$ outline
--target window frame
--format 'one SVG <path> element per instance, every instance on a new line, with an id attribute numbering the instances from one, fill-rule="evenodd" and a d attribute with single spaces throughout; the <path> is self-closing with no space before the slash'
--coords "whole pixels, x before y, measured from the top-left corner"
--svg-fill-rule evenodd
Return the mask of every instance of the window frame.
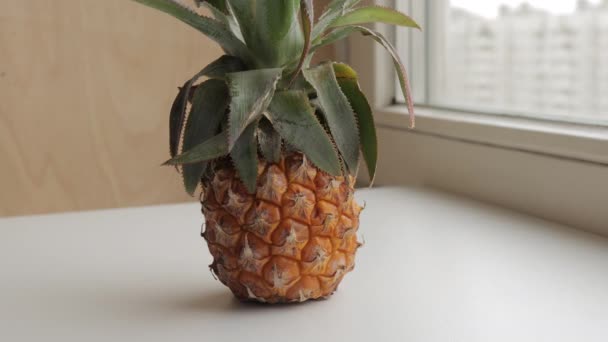
<path id="1" fill-rule="evenodd" d="M 417 117 L 417 128 L 412 130 L 407 129 L 406 106 L 397 103 L 395 97 L 397 87 L 392 61 L 382 47 L 365 37 L 354 36 L 347 42 L 349 63 L 359 72 L 360 82 L 374 110 L 374 115 L 381 139 L 380 156 L 397 152 L 393 146 L 382 145 L 382 134 L 391 130 L 390 136 L 399 131 L 410 144 L 430 138 L 441 142 L 442 149 L 471 158 L 469 147 L 482 151 L 492 151 L 483 156 L 485 163 L 501 163 L 513 153 L 517 153 L 518 165 L 504 165 L 514 172 L 521 173 L 529 172 L 537 174 L 546 165 L 546 171 L 550 176 L 528 182 L 515 177 L 499 180 L 507 183 L 512 192 L 504 195 L 489 191 L 482 180 L 488 178 L 487 170 L 471 170 L 457 163 L 443 165 L 444 171 L 433 169 L 434 179 L 425 176 L 425 172 L 441 161 L 418 157 L 417 165 L 396 165 L 399 170 L 407 170 L 417 176 L 384 176 L 381 171 L 376 179 L 378 184 L 409 184 L 426 185 L 456 192 L 603 234 L 608 234 L 608 211 L 605 207 L 608 202 L 608 127 L 597 125 L 561 121 L 547 118 L 532 118 L 508 114 L 484 113 L 426 105 L 426 100 L 431 96 L 429 78 L 435 77 L 429 70 L 426 57 L 432 49 L 427 43 L 432 30 L 426 4 L 432 7 L 433 1 L 417 0 L 399 0 L 400 7 L 422 25 L 424 31 L 408 30 L 406 34 L 396 34 L 396 29 L 385 25 L 374 25 L 374 29 L 385 35 L 389 40 L 399 45 L 406 44 L 409 48 L 403 58 L 411 80 Z M 568 210 L 558 199 L 545 199 L 540 207 L 536 202 L 538 198 L 527 198 L 524 187 L 536 187 L 549 193 L 557 187 L 564 188 L 572 204 Z M 455 170 L 467 171 L 471 190 L 448 173 Z M 566 172 L 575 172 L 585 179 L 586 186 L 578 187 L 574 184 L 566 184 L 565 180 L 572 180 Z M 366 1 L 382 6 L 395 7 L 396 1 L 392 0 Z M 584 203 L 587 207 L 583 214 L 577 212 L 576 203 Z M 416 157 L 415 152 L 398 152 Z"/>

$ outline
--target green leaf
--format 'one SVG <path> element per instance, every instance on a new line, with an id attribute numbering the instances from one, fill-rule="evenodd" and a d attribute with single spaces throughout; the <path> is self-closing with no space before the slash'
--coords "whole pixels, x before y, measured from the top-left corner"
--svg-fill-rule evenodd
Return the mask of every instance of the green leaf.
<path id="1" fill-rule="evenodd" d="M 313 42 L 322 36 L 326 29 L 329 28 L 332 23 L 340 17 L 347 13 L 350 9 L 356 5 L 360 0 L 334 0 L 328 4 L 312 31 L 312 38 Z"/>
<path id="2" fill-rule="evenodd" d="M 295 81 L 299 74 L 305 62 L 306 62 L 307 56 L 311 47 L 311 31 L 313 26 L 314 18 L 314 10 L 312 0 L 301 0 L 301 18 L 302 28 L 304 36 L 304 45 L 300 59 L 291 79 L 288 88 Z"/>
<path id="3" fill-rule="evenodd" d="M 170 138 L 170 156 L 174 158 L 178 151 L 184 124 L 187 105 L 194 83 L 203 76 L 214 78 L 223 78 L 229 73 L 243 70 L 245 66 L 241 60 L 235 57 L 225 55 L 216 60 L 208 65 L 184 84 L 180 89 L 176 98 L 173 103 L 170 113 L 170 130 L 169 134 Z"/>
<path id="4" fill-rule="evenodd" d="M 210 5 L 222 12 L 222 13 L 226 14 L 230 13 L 228 11 L 227 3 L 226 5 L 226 0 L 195 0 L 195 2 L 199 7 L 201 4 L 206 5 Z"/>
<path id="5" fill-rule="evenodd" d="M 339 82 L 345 79 L 348 80 L 352 80 L 356 81 L 358 79 L 358 75 L 357 72 L 348 65 L 344 63 L 334 62 L 332 66 L 333 66 L 334 73 Z"/>
<path id="6" fill-rule="evenodd" d="M 248 126 L 236 142 L 230 153 L 230 155 L 241 179 L 250 194 L 256 193 L 257 173 L 258 160 L 256 139 L 255 135 L 257 127 L 257 120 Z"/>
<path id="7" fill-rule="evenodd" d="M 177 95 L 173 103 L 170 111 L 169 128 L 169 136 L 170 156 L 173 157 L 177 154 L 179 147 L 183 125 L 185 118 L 185 112 L 189 96 L 189 93 L 192 86 L 192 80 L 188 80 L 182 87 L 180 87 Z"/>
<path id="8" fill-rule="evenodd" d="M 416 28 L 420 29 L 420 26 L 410 17 L 396 10 L 379 6 L 371 6 L 365 7 L 358 8 L 336 19 L 329 27 L 335 27 L 379 22 L 394 25 Z"/>
<path id="9" fill-rule="evenodd" d="M 341 27 L 333 30 L 325 35 L 314 44 L 311 48 L 311 52 L 316 50 L 321 47 L 332 44 L 347 37 L 351 34 L 357 30 L 351 27 Z"/>
<path id="10" fill-rule="evenodd" d="M 246 69 L 246 66 L 239 58 L 227 55 L 223 55 L 218 59 L 212 62 L 204 68 L 201 72 L 202 76 L 205 76 L 211 78 L 226 79 L 226 74 L 231 73 L 242 71 Z"/>
<path id="11" fill-rule="evenodd" d="M 183 153 L 163 163 L 163 165 L 175 165 L 196 163 L 210 160 L 227 155 L 229 152 L 227 141 L 228 133 L 225 131 L 213 137 Z"/>
<path id="12" fill-rule="evenodd" d="M 302 71 L 306 79 L 316 90 L 318 98 L 322 107 L 329 127 L 332 135 L 349 171 L 353 173 L 357 170 L 359 155 L 359 138 L 356 117 L 346 97 L 341 90 L 333 70 L 332 64 L 328 63 L 324 63 L 314 68 Z"/>
<path id="13" fill-rule="evenodd" d="M 223 81 L 215 79 L 211 79 L 204 82 L 198 86 L 194 94 L 191 111 L 188 117 L 184 133 L 183 150 L 187 151 L 199 144 L 213 137 L 217 132 L 221 122 L 225 115 L 229 99 L 227 85 Z M 196 189 L 200 181 L 202 175 L 207 165 L 207 161 L 197 163 L 184 165 L 182 169 L 185 188 L 188 193 L 192 195 Z"/>
<path id="14" fill-rule="evenodd" d="M 267 68 L 283 66 L 292 60 L 297 58 L 301 51 L 303 43 L 302 33 L 297 16 L 300 5 L 300 0 L 228 0 L 238 22 L 245 41 L 258 58 L 260 64 L 257 68 Z"/>
<path id="15" fill-rule="evenodd" d="M 310 105 L 306 93 L 292 90 L 293 91 L 284 91 L 276 93 L 267 111 L 267 115 L 274 127 L 285 141 L 306 155 L 312 163 L 322 170 L 332 175 L 336 176 L 341 174 L 340 160 L 328 135 L 316 118 L 313 109 Z"/>
<path id="16" fill-rule="evenodd" d="M 404 96 L 410 117 L 409 125 L 411 129 L 415 127 L 415 115 L 409 82 L 406 70 L 400 58 L 395 49 L 385 37 L 379 33 L 362 26 L 351 26 L 361 32 L 365 36 L 369 36 L 383 46 L 389 53 L 392 57 L 395 69 L 396 69 L 402 92 Z"/>
<path id="17" fill-rule="evenodd" d="M 214 19 L 199 15 L 187 7 L 174 0 L 132 0 L 137 2 L 162 11 L 180 20 L 201 32 L 219 44 L 229 55 L 238 56 L 249 63 L 253 63 L 253 58 L 246 45 L 240 40 L 224 25 L 220 22 Z"/>
<path id="18" fill-rule="evenodd" d="M 316 51 L 320 48 L 334 43 L 340 40 L 347 38 L 351 34 L 357 30 L 351 27 L 341 27 L 336 29 L 335 29 L 330 32 L 319 39 L 312 45 L 304 63 L 304 67 L 308 67 Z"/>
<path id="19" fill-rule="evenodd" d="M 296 78 L 290 89 L 295 90 L 301 90 L 305 92 L 306 94 L 311 95 L 315 95 L 316 93 L 315 89 L 308 83 L 302 74 L 301 74 L 296 77 Z"/>
<path id="20" fill-rule="evenodd" d="M 406 70 L 402 62 L 395 49 L 386 38 L 379 33 L 362 26 L 348 26 L 338 28 L 331 32 L 316 43 L 311 50 L 313 52 L 319 47 L 329 44 L 346 37 L 355 31 L 360 31 L 363 35 L 370 36 L 384 47 L 392 57 L 395 68 L 397 71 L 401 89 L 404 95 L 410 116 L 410 126 L 412 129 L 415 125 L 415 117 L 411 92 Z"/>
<path id="21" fill-rule="evenodd" d="M 230 13 L 230 11 L 225 1 L 200 1 L 212 14 L 214 18 L 220 22 L 234 34 L 239 40 L 244 41 L 244 39 L 239 26 L 234 17 Z"/>
<path id="22" fill-rule="evenodd" d="M 313 0 L 301 0 L 300 5 L 301 16 L 304 21 L 308 21 L 310 23 L 309 26 L 311 26 L 307 29 L 311 32 L 313 24 L 314 20 L 314 9 Z"/>
<path id="23" fill-rule="evenodd" d="M 357 116 L 361 143 L 361 149 L 363 157 L 366 163 L 370 178 L 370 186 L 372 186 L 374 181 L 377 163 L 378 153 L 378 147 L 376 129 L 371 108 L 364 94 L 361 90 L 358 81 L 356 72 L 346 64 L 336 63 L 334 69 L 340 88 L 347 98 Z"/>
<path id="24" fill-rule="evenodd" d="M 267 161 L 271 163 L 279 163 L 281 156 L 281 138 L 277 131 L 273 127 L 270 122 L 266 118 L 262 118 L 259 123 L 258 130 L 258 141 L 262 154 Z"/>
<path id="25" fill-rule="evenodd" d="M 229 145 L 231 149 L 247 126 L 251 123 L 259 118 L 270 102 L 282 73 L 282 69 L 277 68 L 273 69 L 262 69 L 231 73 L 227 75 L 231 98 L 229 122 Z"/>

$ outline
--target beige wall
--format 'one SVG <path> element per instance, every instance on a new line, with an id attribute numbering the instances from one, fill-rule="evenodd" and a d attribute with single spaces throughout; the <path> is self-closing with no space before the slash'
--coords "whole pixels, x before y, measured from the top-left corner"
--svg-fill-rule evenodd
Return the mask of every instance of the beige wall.
<path id="1" fill-rule="evenodd" d="M 126 0 L 28 0 L 0 0 L 0 216 L 153 204 L 188 200 L 182 189 L 180 178 L 172 168 L 158 166 L 168 157 L 168 110 L 179 85 L 203 66 L 220 54 L 220 50 L 195 31 L 167 16 Z"/>

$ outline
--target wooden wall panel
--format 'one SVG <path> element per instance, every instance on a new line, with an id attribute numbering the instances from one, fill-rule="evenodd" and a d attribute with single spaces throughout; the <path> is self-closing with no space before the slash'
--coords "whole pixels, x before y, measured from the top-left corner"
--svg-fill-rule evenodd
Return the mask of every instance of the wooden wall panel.
<path id="1" fill-rule="evenodd" d="M 168 110 L 179 85 L 221 53 L 220 49 L 194 30 L 168 16 L 126 0 L 83 1 L 77 0 L 0 0 L 0 121 L 0 216 L 29 214 L 153 204 L 190 200 L 183 192 L 180 179 L 173 169 L 159 166 L 168 156 Z M 331 49 L 319 54 L 324 60 L 332 57 Z"/>
<path id="2" fill-rule="evenodd" d="M 179 176 L 170 168 L 158 166 L 168 155 L 167 113 L 178 85 L 220 54 L 220 50 L 195 31 L 167 16 L 126 0 L 83 1 L 73 0 L 1 0 L 0 23 L 0 185 L 0 215 L 13 215 L 160 203 L 187 200 L 181 188 Z"/>

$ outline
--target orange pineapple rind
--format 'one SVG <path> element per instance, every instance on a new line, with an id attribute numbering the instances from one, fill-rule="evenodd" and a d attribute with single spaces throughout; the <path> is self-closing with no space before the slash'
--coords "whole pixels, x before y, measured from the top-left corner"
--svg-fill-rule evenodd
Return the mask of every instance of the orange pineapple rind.
<path id="1" fill-rule="evenodd" d="M 203 178 L 202 210 L 206 219 L 204 236 L 214 260 L 210 267 L 219 280 L 230 289 L 239 300 L 271 303 L 298 302 L 329 297 L 336 290 L 344 275 L 353 269 L 356 251 L 361 244 L 356 240 L 361 208 L 353 198 L 354 188 L 354 177 L 333 177 L 317 169 L 301 153 L 290 153 L 276 165 L 260 160 L 258 183 L 256 194 L 251 195 L 244 191 L 236 172 L 226 167 L 218 169 L 211 177 Z"/>

